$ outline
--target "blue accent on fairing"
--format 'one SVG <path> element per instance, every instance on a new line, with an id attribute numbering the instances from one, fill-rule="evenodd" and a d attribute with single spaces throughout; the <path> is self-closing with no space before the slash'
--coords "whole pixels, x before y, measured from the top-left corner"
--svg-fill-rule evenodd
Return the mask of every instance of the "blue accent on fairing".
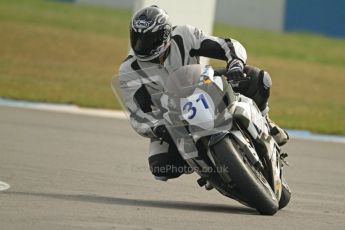
<path id="1" fill-rule="evenodd" d="M 306 31 L 313 32 L 339 37 L 345 37 L 345 1 L 343 0 L 286 0 L 284 24 L 284 31 Z"/>

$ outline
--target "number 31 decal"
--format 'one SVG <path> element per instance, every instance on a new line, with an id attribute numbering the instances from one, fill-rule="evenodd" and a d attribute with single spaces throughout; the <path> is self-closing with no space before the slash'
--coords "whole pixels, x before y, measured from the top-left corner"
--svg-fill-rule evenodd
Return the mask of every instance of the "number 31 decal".
<path id="1" fill-rule="evenodd" d="M 191 113 L 188 117 L 188 119 L 193 119 L 195 116 L 197 111 L 196 107 L 193 106 L 193 102 L 190 101 L 186 103 L 183 107 L 183 111 L 187 111 L 187 113 L 190 113 L 190 111 L 192 111 Z M 200 94 L 198 98 L 196 100 L 197 104 L 201 99 L 201 103 L 202 102 L 205 109 L 208 109 L 209 107 L 209 105 L 208 105 L 206 100 L 203 94 Z"/>

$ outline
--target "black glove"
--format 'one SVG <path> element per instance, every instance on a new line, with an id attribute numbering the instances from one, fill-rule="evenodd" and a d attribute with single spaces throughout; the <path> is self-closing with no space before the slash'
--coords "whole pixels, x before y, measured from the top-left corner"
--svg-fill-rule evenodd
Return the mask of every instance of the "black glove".
<path id="1" fill-rule="evenodd" d="M 152 132 L 153 130 L 154 135 L 161 140 L 169 143 L 173 143 L 173 140 L 170 135 L 165 125 L 159 125 L 154 127 L 153 126 Z"/>
<path id="2" fill-rule="evenodd" d="M 225 75 L 228 79 L 228 81 L 233 82 L 239 82 L 248 80 L 248 79 L 244 73 L 244 65 L 242 61 L 238 59 L 233 59 L 228 65 L 226 74 Z"/>

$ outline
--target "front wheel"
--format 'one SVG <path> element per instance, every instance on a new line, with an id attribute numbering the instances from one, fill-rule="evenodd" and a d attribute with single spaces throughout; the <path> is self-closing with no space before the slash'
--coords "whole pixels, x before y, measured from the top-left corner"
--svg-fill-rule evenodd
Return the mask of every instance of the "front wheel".
<path id="1" fill-rule="evenodd" d="M 282 209 L 287 206 L 291 198 L 291 191 L 285 180 L 285 178 L 283 178 L 282 188 L 282 192 L 281 197 L 279 203 L 279 209 Z"/>
<path id="2" fill-rule="evenodd" d="M 256 209 L 262 214 L 267 215 L 274 215 L 278 210 L 279 205 L 275 195 L 267 181 L 261 173 L 255 169 L 244 156 L 241 152 L 240 146 L 233 140 L 227 136 L 211 147 L 213 157 L 214 157 L 217 165 L 225 169 L 227 174 L 229 175 L 233 183 L 239 191 L 247 200 L 246 202 L 252 207 Z"/>

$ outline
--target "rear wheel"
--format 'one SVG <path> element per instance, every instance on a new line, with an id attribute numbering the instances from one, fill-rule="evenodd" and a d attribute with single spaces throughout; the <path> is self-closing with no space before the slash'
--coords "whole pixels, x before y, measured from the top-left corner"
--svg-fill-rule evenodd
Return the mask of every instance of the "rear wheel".
<path id="1" fill-rule="evenodd" d="M 233 140 L 227 136 L 211 147 L 213 155 L 218 166 L 219 166 L 227 170 L 221 173 L 227 173 L 230 177 L 233 183 L 240 192 L 247 200 L 246 202 L 252 207 L 258 210 L 261 214 L 268 215 L 272 215 L 276 213 L 278 209 L 278 202 L 269 184 L 263 175 L 251 165 L 241 152 L 240 146 Z"/>

